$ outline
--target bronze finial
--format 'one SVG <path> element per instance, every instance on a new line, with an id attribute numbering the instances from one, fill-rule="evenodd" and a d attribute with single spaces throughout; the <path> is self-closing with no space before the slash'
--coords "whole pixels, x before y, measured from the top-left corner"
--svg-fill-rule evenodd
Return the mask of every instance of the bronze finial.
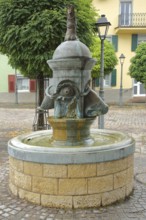
<path id="1" fill-rule="evenodd" d="M 76 19 L 75 14 L 74 7 L 73 5 L 69 5 L 67 9 L 67 29 L 65 37 L 65 41 L 73 40 L 77 40 L 76 29 Z"/>

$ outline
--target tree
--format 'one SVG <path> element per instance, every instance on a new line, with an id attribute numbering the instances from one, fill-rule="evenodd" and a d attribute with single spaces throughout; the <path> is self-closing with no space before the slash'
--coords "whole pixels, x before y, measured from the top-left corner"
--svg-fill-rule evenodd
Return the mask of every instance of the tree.
<path id="1" fill-rule="evenodd" d="M 104 42 L 104 74 L 107 75 L 111 73 L 114 68 L 117 64 L 118 62 L 113 45 L 108 41 L 106 39 Z M 97 63 L 96 64 L 93 68 L 92 73 L 92 78 L 94 83 L 95 79 L 100 77 L 100 72 L 101 48 L 101 42 L 99 38 L 95 37 L 94 39 L 94 43 L 91 47 L 92 56 L 96 59 L 97 59 Z"/>
<path id="2" fill-rule="evenodd" d="M 40 0 L 0 0 L 0 52 L 8 56 L 9 62 L 12 67 L 19 70 L 23 75 L 32 78 L 38 78 L 39 86 L 38 84 L 39 92 L 39 96 L 38 105 L 40 105 L 43 99 L 44 93 L 44 81 L 43 76 L 47 74 L 51 77 L 51 71 L 46 63 L 47 60 L 52 58 L 53 52 L 56 48 L 64 39 L 65 34 L 66 30 L 66 9 L 68 4 L 72 4 L 75 6 L 77 17 L 77 34 L 80 40 L 88 46 L 90 46 L 92 42 L 93 31 L 95 20 L 96 13 L 92 6 L 92 0 Z M 43 119 L 41 118 L 39 124 L 43 123 Z"/>
<path id="3" fill-rule="evenodd" d="M 144 83 L 146 89 L 146 43 L 144 42 L 139 45 L 138 46 L 135 52 L 135 56 L 131 58 L 130 63 L 131 61 L 131 64 L 129 68 L 129 73 L 128 73 L 131 77 L 136 79 L 138 81 L 142 83 Z"/>

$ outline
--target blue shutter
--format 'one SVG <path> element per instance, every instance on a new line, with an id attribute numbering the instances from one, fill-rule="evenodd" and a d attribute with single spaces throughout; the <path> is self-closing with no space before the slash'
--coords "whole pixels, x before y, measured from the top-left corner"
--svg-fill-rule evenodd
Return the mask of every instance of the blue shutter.
<path id="1" fill-rule="evenodd" d="M 118 35 L 112 35 L 112 43 L 115 49 L 115 52 L 119 51 L 118 50 Z"/>
<path id="2" fill-rule="evenodd" d="M 116 86 L 117 76 L 117 70 L 115 68 L 112 72 L 111 77 L 111 86 Z"/>
<path id="3" fill-rule="evenodd" d="M 99 87 L 99 78 L 96 78 L 95 83 L 96 87 Z"/>
<path id="4" fill-rule="evenodd" d="M 135 51 L 137 47 L 138 41 L 138 35 L 136 34 L 132 34 L 132 40 L 131 47 L 131 51 Z"/>

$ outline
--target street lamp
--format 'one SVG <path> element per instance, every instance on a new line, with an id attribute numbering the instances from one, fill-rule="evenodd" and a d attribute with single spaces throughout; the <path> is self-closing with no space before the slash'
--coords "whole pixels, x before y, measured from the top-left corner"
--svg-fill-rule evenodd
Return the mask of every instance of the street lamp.
<path id="1" fill-rule="evenodd" d="M 104 99 L 104 41 L 107 35 L 107 34 L 109 27 L 111 24 L 107 19 L 105 16 L 106 15 L 101 15 L 101 17 L 97 20 L 96 24 L 95 22 L 97 32 L 101 41 L 101 55 L 100 66 L 100 70 L 99 87 L 99 95 L 103 101 Z M 102 115 L 101 114 L 98 118 L 98 127 L 99 129 L 103 129 L 104 127 L 104 116 Z"/>
<path id="2" fill-rule="evenodd" d="M 123 66 L 125 58 L 125 57 L 122 53 L 119 58 L 121 66 L 121 73 L 120 86 L 119 100 L 119 105 L 122 106 L 123 98 Z"/>
<path id="3" fill-rule="evenodd" d="M 17 74 L 17 70 L 15 68 L 15 103 L 18 104 L 18 83 Z"/>

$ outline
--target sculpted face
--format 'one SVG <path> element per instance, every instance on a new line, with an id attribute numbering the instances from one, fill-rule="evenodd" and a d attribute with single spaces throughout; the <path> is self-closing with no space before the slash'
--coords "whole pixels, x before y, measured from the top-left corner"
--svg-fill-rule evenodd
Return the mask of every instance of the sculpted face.
<path id="1" fill-rule="evenodd" d="M 89 118 L 87 117 L 93 118 L 100 115 L 106 114 L 108 110 L 108 107 L 102 99 L 98 96 L 96 92 L 92 90 L 89 86 L 89 79 L 85 84 L 84 88 L 84 92 L 82 93 L 75 82 L 67 79 L 60 82 L 57 87 L 53 94 L 50 91 L 52 87 L 52 86 L 46 89 L 46 95 L 47 95 L 42 104 L 40 108 L 43 109 L 48 109 L 55 108 L 54 115 L 57 118 L 66 117 L 71 118 L 83 118 L 81 117 Z M 82 99 L 84 103 L 83 106 L 84 108 L 82 109 L 81 104 L 82 106 Z M 82 111 L 83 109 L 83 116 L 81 115 Z"/>
<path id="2" fill-rule="evenodd" d="M 70 87 L 67 86 L 67 87 L 61 89 L 60 94 L 62 96 L 66 96 L 64 97 L 69 96 L 74 96 L 74 90 Z"/>

